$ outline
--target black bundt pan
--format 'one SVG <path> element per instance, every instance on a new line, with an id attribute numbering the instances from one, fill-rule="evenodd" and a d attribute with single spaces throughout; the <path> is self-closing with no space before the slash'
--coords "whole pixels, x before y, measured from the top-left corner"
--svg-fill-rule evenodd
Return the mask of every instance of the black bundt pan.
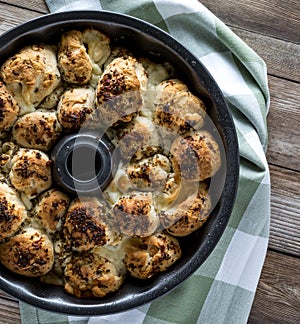
<path id="1" fill-rule="evenodd" d="M 65 293 L 62 288 L 43 284 L 36 279 L 21 277 L 10 272 L 5 267 L 0 265 L 0 288 L 15 297 L 32 305 L 51 311 L 75 315 L 102 315 L 125 311 L 140 306 L 156 299 L 173 289 L 186 279 L 200 267 L 214 249 L 222 234 L 231 215 L 238 185 L 239 159 L 237 138 L 233 120 L 219 88 L 214 80 L 207 70 L 196 57 L 167 33 L 144 21 L 127 16 L 105 11 L 74 11 L 69 12 L 46 15 L 23 24 L 7 32 L 0 37 L 0 64 L 23 47 L 27 45 L 40 42 L 52 44 L 58 41 L 63 32 L 67 30 L 92 26 L 110 35 L 112 42 L 131 49 L 135 53 L 141 53 L 155 60 L 168 61 L 176 68 L 179 76 L 189 87 L 192 92 L 204 98 L 209 108 L 209 113 L 219 133 L 224 146 L 225 158 L 223 162 L 224 180 L 224 187 L 220 198 L 209 219 L 202 228 L 182 241 L 183 257 L 167 271 L 150 280 L 144 281 L 128 278 L 118 292 L 103 299 L 78 299 Z"/>

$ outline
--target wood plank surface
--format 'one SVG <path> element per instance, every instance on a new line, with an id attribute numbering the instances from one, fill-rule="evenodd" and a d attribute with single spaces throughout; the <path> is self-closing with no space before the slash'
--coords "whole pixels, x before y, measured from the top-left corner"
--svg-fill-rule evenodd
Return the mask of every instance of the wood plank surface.
<path id="1" fill-rule="evenodd" d="M 300 109 L 299 105 L 300 83 L 293 82 L 275 77 L 269 76 L 269 84 L 271 99 L 271 103 L 268 118 L 269 146 L 268 144 L 268 155 L 267 155 L 269 163 L 282 166 L 296 171 L 300 171 L 300 134 L 299 130 L 300 126 Z"/>
<path id="2" fill-rule="evenodd" d="M 299 215 L 300 207 L 300 172 L 298 172 L 274 166 L 271 166 L 270 169 L 272 189 L 271 202 L 271 218 L 269 244 L 269 248 L 287 254 L 295 255 L 295 256 L 300 257 L 300 219 Z"/>
<path id="3" fill-rule="evenodd" d="M 25 10 L 21 8 L 10 5 L 0 3 L 0 33 L 2 33 L 6 31 L 15 26 L 37 17 L 41 15 L 42 14 L 33 11 L 27 10 Z"/>
<path id="4" fill-rule="evenodd" d="M 246 43 L 252 48 L 256 51 L 256 52 L 267 64 L 268 73 L 269 75 L 293 81 L 300 82 L 300 45 L 296 44 L 286 41 L 259 34 L 246 30 L 234 27 L 230 28 Z"/>
<path id="5" fill-rule="evenodd" d="M 298 44 L 300 44 L 299 30 L 300 18 L 300 0 L 245 0 L 241 1 L 233 0 L 202 0 L 198 1 L 203 4 L 220 18 L 224 22 L 232 27 L 236 27 L 257 33 L 266 35 Z"/>
<path id="6" fill-rule="evenodd" d="M 260 284 L 258 288 L 249 319 L 248 324 L 282 324 L 289 323 L 293 324 L 300 323 L 300 259 L 294 258 L 273 252 L 269 252 L 265 261 L 263 269 L 263 274 L 260 280 Z"/>
<path id="7" fill-rule="evenodd" d="M 21 323 L 19 307 L 19 303 L 16 299 L 5 293 L 1 291 L 0 292 L 0 323 L 3 324 L 17 324 Z"/>
<path id="8" fill-rule="evenodd" d="M 29 0 L 25 1 L 21 0 L 5 0 L 0 2 L 11 5 L 15 7 L 18 7 L 24 9 L 22 10 L 30 11 L 34 11 L 44 14 L 49 12 L 48 8 L 46 4 L 43 0 Z"/>

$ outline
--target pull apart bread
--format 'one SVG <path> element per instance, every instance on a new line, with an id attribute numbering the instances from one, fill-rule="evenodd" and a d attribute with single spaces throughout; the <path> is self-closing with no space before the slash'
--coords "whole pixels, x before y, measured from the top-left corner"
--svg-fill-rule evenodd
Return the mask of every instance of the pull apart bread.
<path id="1" fill-rule="evenodd" d="M 146 280 L 168 269 L 181 257 L 181 237 L 190 235 L 204 224 L 214 206 L 210 193 L 210 180 L 218 171 L 222 162 L 219 145 L 206 126 L 207 111 L 204 101 L 191 92 L 176 74 L 176 70 L 167 62 L 154 63 L 149 58 L 137 56 L 127 48 L 111 46 L 109 37 L 100 31 L 90 28 L 83 30 L 69 30 L 54 44 L 35 44 L 25 47 L 4 62 L 0 71 L 0 261 L 8 270 L 27 277 L 39 277 L 43 283 L 62 285 L 66 292 L 80 298 L 103 297 L 118 290 L 128 276 Z M 80 197 L 73 196 L 59 188 L 52 179 L 50 152 L 61 136 L 79 132 L 85 129 L 106 133 L 114 145 L 113 162 L 115 167 L 111 181 L 100 196 Z"/>

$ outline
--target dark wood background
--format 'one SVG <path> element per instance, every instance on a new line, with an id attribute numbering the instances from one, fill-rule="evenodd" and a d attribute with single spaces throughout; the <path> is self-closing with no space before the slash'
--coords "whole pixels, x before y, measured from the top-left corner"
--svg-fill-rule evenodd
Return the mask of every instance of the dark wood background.
<path id="1" fill-rule="evenodd" d="M 269 246 L 268 251 L 249 319 L 247 324 L 262 323 L 300 323 L 300 134 L 299 130 L 300 120 L 300 0 L 202 0 L 201 2 L 225 23 L 264 59 L 268 67 L 269 84 L 271 96 L 271 106 L 268 118 L 269 136 L 269 146 L 267 156 L 270 168 L 272 189 L 271 202 L 271 224 Z M 49 11 L 43 1 L 33 0 L 6 0 L 0 1 L 0 33 L 27 20 L 44 14 Z M 0 292 L 0 323 L 11 324 L 20 323 L 18 301 L 4 293 Z"/>

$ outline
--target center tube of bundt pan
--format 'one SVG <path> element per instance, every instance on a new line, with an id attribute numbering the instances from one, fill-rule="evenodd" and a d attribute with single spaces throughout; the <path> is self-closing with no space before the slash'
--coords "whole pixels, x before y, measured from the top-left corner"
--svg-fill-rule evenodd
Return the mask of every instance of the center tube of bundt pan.
<path id="1" fill-rule="evenodd" d="M 53 176 L 55 183 L 73 195 L 97 195 L 103 191 L 110 181 L 112 177 L 112 157 L 114 146 L 104 134 L 100 139 L 96 134 L 90 133 L 84 134 L 74 134 L 65 136 L 56 144 L 51 153 L 51 158 L 53 162 Z"/>

